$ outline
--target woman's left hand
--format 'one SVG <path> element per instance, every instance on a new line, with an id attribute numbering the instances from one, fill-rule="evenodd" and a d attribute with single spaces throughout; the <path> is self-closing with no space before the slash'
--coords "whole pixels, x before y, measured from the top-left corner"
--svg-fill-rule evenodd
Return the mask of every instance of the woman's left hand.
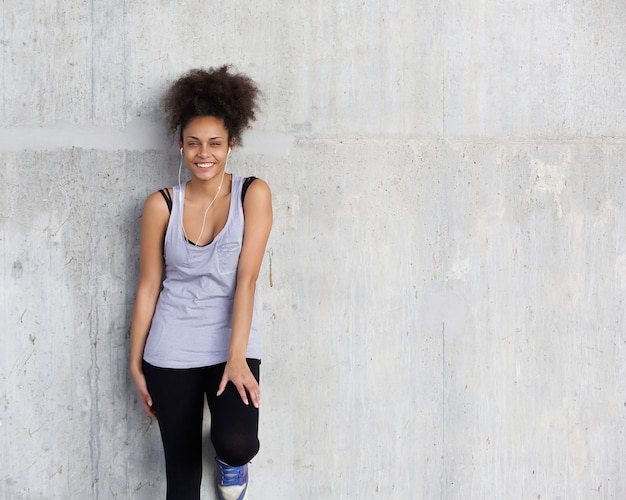
<path id="1" fill-rule="evenodd" d="M 230 381 L 237 389 L 244 404 L 249 405 L 248 395 L 250 395 L 250 399 L 255 408 L 259 408 L 260 404 L 260 388 L 258 383 L 251 371 L 245 359 L 241 360 L 229 360 L 225 366 L 224 373 L 219 386 L 217 394 L 218 398 L 223 392 Z"/>

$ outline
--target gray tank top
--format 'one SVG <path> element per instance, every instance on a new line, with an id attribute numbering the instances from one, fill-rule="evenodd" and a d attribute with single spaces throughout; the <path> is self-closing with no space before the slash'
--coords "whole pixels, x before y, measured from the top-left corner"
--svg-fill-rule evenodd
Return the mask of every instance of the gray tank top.
<path id="1" fill-rule="evenodd" d="M 244 178 L 233 174 L 229 212 L 226 224 L 209 245 L 197 246 L 187 241 L 182 230 L 183 207 L 181 203 L 184 199 L 186 183 L 173 188 L 172 209 L 164 240 L 165 278 L 158 300 L 144 351 L 144 360 L 152 365 L 165 368 L 191 368 L 215 365 L 227 361 L 232 329 L 232 311 L 236 282 L 238 262 L 243 240 L 244 218 L 241 193 Z M 247 353 L 248 358 L 260 359 L 260 339 L 256 308 L 254 307 Z"/>

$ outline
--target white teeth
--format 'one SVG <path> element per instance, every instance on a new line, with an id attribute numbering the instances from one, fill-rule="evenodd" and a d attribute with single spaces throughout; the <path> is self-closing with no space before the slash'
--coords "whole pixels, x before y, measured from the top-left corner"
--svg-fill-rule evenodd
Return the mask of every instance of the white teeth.
<path id="1" fill-rule="evenodd" d="M 196 165 L 200 168 L 208 168 L 214 165 L 214 163 L 196 163 Z"/>

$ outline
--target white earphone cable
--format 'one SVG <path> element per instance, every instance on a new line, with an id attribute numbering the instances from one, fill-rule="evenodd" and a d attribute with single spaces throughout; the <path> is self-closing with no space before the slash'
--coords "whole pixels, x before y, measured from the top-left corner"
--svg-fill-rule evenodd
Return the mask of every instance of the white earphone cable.
<path id="1" fill-rule="evenodd" d="M 219 186 L 215 195 L 207 207 L 203 216 L 203 220 L 200 233 L 195 242 L 192 242 L 187 235 L 184 226 L 181 212 L 181 225 L 185 239 L 189 242 L 198 246 L 205 227 L 207 213 L 216 200 L 222 188 L 225 172 L 230 154 L 231 149 L 229 149 L 222 174 Z M 179 192 L 179 204 L 182 213 L 183 211 L 182 191 L 181 184 L 181 175 L 183 159 L 183 148 L 180 149 L 181 157 L 178 176 Z"/>

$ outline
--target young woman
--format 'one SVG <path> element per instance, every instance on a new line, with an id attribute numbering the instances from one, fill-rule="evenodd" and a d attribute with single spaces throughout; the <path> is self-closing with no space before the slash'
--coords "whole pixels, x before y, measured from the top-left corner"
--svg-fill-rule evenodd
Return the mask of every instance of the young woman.
<path id="1" fill-rule="evenodd" d="M 247 486 L 249 461 L 259 450 L 258 431 L 260 344 L 258 323 L 254 305 L 256 283 L 272 223 L 271 195 L 267 183 L 253 177 L 244 178 L 225 171 L 232 149 L 241 143 L 241 134 L 255 118 L 259 91 L 254 82 L 245 75 L 234 74 L 225 66 L 217 69 L 190 71 L 172 85 L 163 101 L 171 132 L 178 132 L 182 167 L 183 162 L 191 175 L 189 181 L 153 194 L 146 201 L 142 215 L 140 276 L 131 331 L 130 370 L 145 411 L 158 420 L 164 449 L 167 480 L 167 499 L 199 499 L 202 467 L 202 421 L 205 396 L 211 413 L 211 437 L 219 467 L 218 493 L 223 500 L 243 499 Z"/>

